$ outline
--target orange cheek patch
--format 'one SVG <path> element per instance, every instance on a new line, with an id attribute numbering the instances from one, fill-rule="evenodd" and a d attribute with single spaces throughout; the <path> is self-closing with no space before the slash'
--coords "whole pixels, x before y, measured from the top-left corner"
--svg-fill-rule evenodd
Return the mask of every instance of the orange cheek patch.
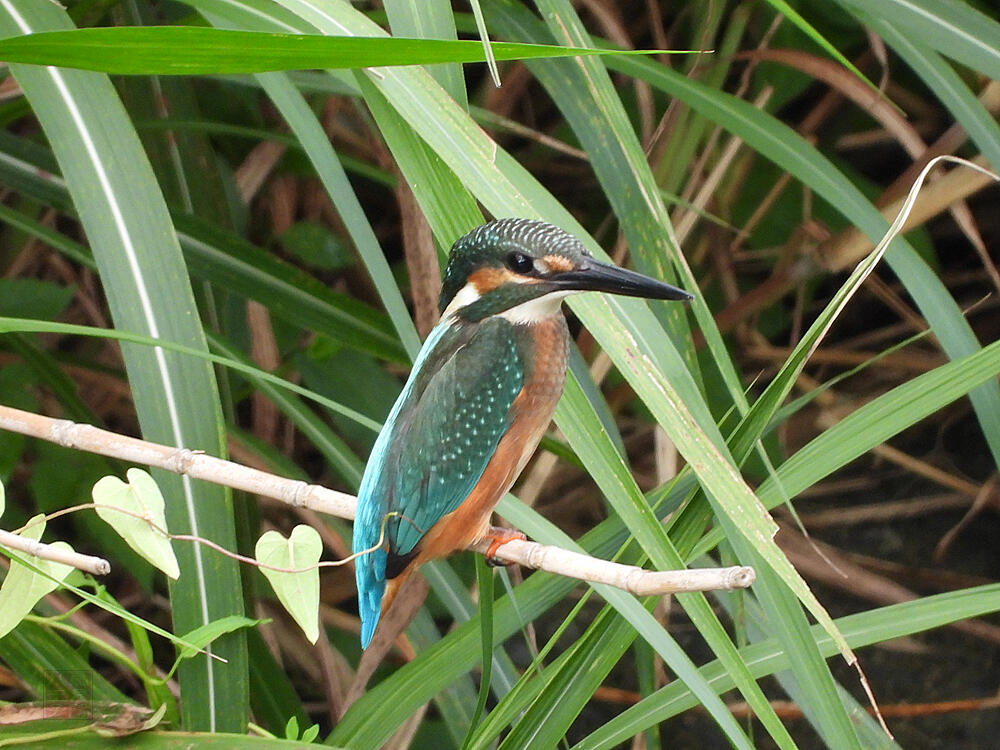
<path id="1" fill-rule="evenodd" d="M 515 274 L 505 268 L 482 268 L 470 274 L 468 281 L 472 284 L 477 293 L 481 295 L 493 290 L 507 283 L 538 283 L 533 279 L 529 279 Z"/>
<path id="2" fill-rule="evenodd" d="M 477 293 L 481 295 L 496 288 L 510 280 L 510 274 L 506 269 L 498 268 L 483 268 L 474 272 L 470 275 L 468 280 L 473 286 Z"/>
<path id="3" fill-rule="evenodd" d="M 543 259 L 546 264 L 548 265 L 550 270 L 558 272 L 566 272 L 574 269 L 574 264 L 568 259 L 560 255 L 546 255 Z"/>

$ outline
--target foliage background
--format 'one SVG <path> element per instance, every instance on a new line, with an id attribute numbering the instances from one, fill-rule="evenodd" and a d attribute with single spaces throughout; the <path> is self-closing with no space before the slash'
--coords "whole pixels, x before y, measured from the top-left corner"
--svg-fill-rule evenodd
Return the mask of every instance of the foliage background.
<path id="1" fill-rule="evenodd" d="M 238 75 L 116 77 L 12 63 L 2 89 L 0 315 L 117 328 L 256 363 L 378 421 L 384 418 L 434 312 L 439 266 L 451 241 L 489 215 L 540 216 L 571 229 L 620 260 L 698 291 L 692 309 L 593 298 L 573 302 L 579 351 L 554 433 L 501 512 L 533 537 L 657 567 L 740 560 L 759 568 L 753 594 L 648 602 L 535 574 L 497 600 L 490 715 L 471 735 L 480 652 L 470 559 L 427 567 L 432 593 L 408 632 L 410 646 L 391 653 L 362 691 L 350 572 L 323 574 L 321 644 L 309 650 L 259 576 L 201 548 L 176 544 L 185 575 L 170 588 L 87 512 L 53 522 L 48 533 L 111 559 L 116 568 L 102 595 L 179 635 L 232 613 L 274 617 L 273 623 L 227 634 L 210 647 L 228 660 L 188 659 L 176 676 L 180 702 L 148 678 L 173 661 L 170 645 L 87 607 L 73 613 L 70 629 L 32 618 L 0 642 L 6 701 L 40 698 L 70 672 L 89 676 L 58 685 L 67 697 L 167 707 L 172 728 L 243 733 L 247 719 L 281 738 L 315 723 L 331 745 L 554 747 L 685 746 L 877 747 L 893 744 L 864 713 L 865 695 L 822 627 L 812 627 L 756 500 L 779 509 L 780 545 L 839 623 L 860 657 L 901 747 L 992 746 L 996 734 L 997 626 L 988 621 L 942 626 L 997 610 L 995 480 L 1000 438 L 996 301 L 997 188 L 963 170 L 939 179 L 919 200 L 913 225 L 860 288 L 824 343 L 804 362 L 838 298 L 861 283 L 847 273 L 872 248 L 919 168 L 935 153 L 955 153 L 1000 168 L 1000 25 L 986 4 L 939 0 L 820 3 L 486 2 L 475 8 L 428 0 L 388 0 L 380 7 L 329 0 L 193 0 L 187 4 L 93 0 L 56 4 L 0 0 L 3 35 L 74 27 L 179 24 L 341 36 L 476 37 L 475 9 L 494 39 L 715 51 L 711 54 L 500 63 L 503 86 L 496 90 L 483 66 L 363 69 Z M 369 428 L 256 380 L 158 349 L 55 334 L 25 334 L 9 320 L 0 341 L 0 402 L 213 453 L 352 492 L 375 434 Z M 329 557 L 344 556 L 350 527 L 161 474 L 172 532 L 198 533 L 245 552 L 262 530 L 305 520 L 321 528 Z M 96 478 L 125 468 L 91 456 L 0 433 L 0 473 L 9 494 L 3 527 L 86 499 Z M 883 91 L 883 98 L 831 58 L 829 42 Z M 38 610 L 44 617 L 72 606 L 73 595 L 53 594 Z M 823 552 L 804 541 L 783 501 L 790 499 Z M 92 50 L 93 68 L 104 70 L 120 50 Z M 917 703 L 919 718 L 893 717 L 894 706 Z M 143 740 L 166 745 L 169 730 Z"/>

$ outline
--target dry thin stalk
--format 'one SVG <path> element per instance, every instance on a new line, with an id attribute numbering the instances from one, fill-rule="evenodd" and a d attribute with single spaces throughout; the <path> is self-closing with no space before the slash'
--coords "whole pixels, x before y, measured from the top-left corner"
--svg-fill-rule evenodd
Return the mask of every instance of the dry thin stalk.
<path id="1" fill-rule="evenodd" d="M 849 98 L 881 124 L 887 134 L 899 143 L 915 161 L 929 150 L 917 130 L 905 117 L 884 98 L 877 96 L 860 80 L 840 65 L 813 55 L 792 50 L 758 50 L 754 54 L 762 59 L 771 59 L 796 68 L 819 80 L 823 81 Z M 988 256 L 970 210 L 964 202 L 957 202 L 948 209 L 963 232 L 982 256 Z"/>
<path id="2" fill-rule="evenodd" d="M 912 331 L 926 331 L 930 329 L 927 323 L 913 307 L 905 301 L 897 291 L 876 275 L 871 275 L 866 281 L 866 287 L 868 292 L 894 312 L 903 322 L 907 323 Z"/>
<path id="3" fill-rule="evenodd" d="M 678 245 L 683 245 L 688 235 L 700 217 L 695 209 L 705 209 L 736 157 L 743 144 L 743 140 L 733 135 L 727 141 L 717 162 L 700 187 L 691 201 L 692 208 L 682 213 L 679 221 L 675 219 L 675 233 Z M 773 87 L 766 86 L 753 102 L 754 107 L 762 109 L 773 93 Z"/>
<path id="4" fill-rule="evenodd" d="M 930 372 L 943 364 L 942 358 L 933 354 L 909 354 L 900 350 L 881 357 L 873 366 L 903 370 L 918 373 Z M 847 367 L 855 367 L 869 362 L 877 356 L 877 352 L 840 349 L 819 349 L 809 358 L 812 364 L 830 364 Z M 748 358 L 758 361 L 782 363 L 787 360 L 793 348 L 782 346 L 774 346 L 765 342 L 753 344 L 745 350 Z"/>
<path id="5" fill-rule="evenodd" d="M 440 269 L 430 226 L 405 179 L 398 179 L 395 193 L 401 216 L 404 255 L 411 283 L 416 326 L 421 338 L 425 338 L 437 322 L 439 317 L 438 302 L 442 286 Z"/>
<path id="6" fill-rule="evenodd" d="M 982 698 L 922 703 L 883 704 L 879 706 L 879 711 L 884 717 L 901 718 L 930 716 L 959 712 L 989 710 L 1000 708 L 1000 694 Z M 594 693 L 594 699 L 615 705 L 634 705 L 644 697 L 639 692 L 601 685 Z M 799 705 L 791 701 L 773 700 L 769 703 L 780 719 L 802 719 L 804 715 Z M 754 710 L 745 702 L 727 704 L 728 710 L 735 716 L 741 718 L 755 718 Z M 703 706 L 696 709 L 703 710 Z"/>
<path id="7" fill-rule="evenodd" d="M 179 449 L 117 434 L 88 425 L 59 420 L 0 405 L 0 429 L 40 438 L 60 445 L 159 468 L 259 495 L 267 496 L 297 507 L 304 507 L 348 520 L 354 518 L 356 497 L 301 481 L 287 479 L 188 449 Z M 609 584 L 639 595 L 657 595 L 687 591 L 699 591 L 748 587 L 756 578 L 752 568 L 739 566 L 727 568 L 668 571 L 652 571 L 602 560 L 560 548 L 524 541 L 512 541 L 501 546 L 495 555 L 506 562 L 592 582 Z M 482 542 L 470 548 L 483 553 L 488 545 Z"/>
<path id="8" fill-rule="evenodd" d="M 815 512 L 799 515 L 803 525 L 812 532 L 824 529 L 836 528 L 922 517 L 929 514 L 970 508 L 969 498 L 961 493 L 947 493 L 892 502 L 881 502 Z"/>
<path id="9" fill-rule="evenodd" d="M 957 538 L 980 513 L 992 503 L 995 503 L 995 495 L 998 475 L 994 474 L 981 488 L 977 494 L 971 506 L 959 522 L 950 529 L 939 541 L 935 548 L 934 559 L 939 562 L 945 557 L 951 545 Z"/>
<path id="10" fill-rule="evenodd" d="M 246 305 L 246 318 L 250 332 L 250 356 L 255 365 L 268 372 L 277 370 L 281 366 L 280 351 L 272 323 L 270 311 L 266 306 L 254 300 L 247 300 Z M 252 433 L 263 442 L 273 443 L 276 439 L 280 428 L 280 416 L 276 404 L 259 391 L 252 393 Z"/>
<path id="11" fill-rule="evenodd" d="M 273 141 L 265 141 L 260 143 L 254 148 L 236 171 L 235 178 L 237 189 L 244 203 L 248 204 L 258 192 L 287 149 L 287 145 Z"/>
<path id="12" fill-rule="evenodd" d="M 901 234 L 924 224 L 950 207 L 993 184 L 997 178 L 986 170 L 988 165 L 984 157 L 979 155 L 970 160 L 983 169 L 970 172 L 962 169 L 953 169 L 923 188 L 914 203 L 912 212 L 901 229 Z M 823 267 L 830 271 L 839 271 L 869 253 L 873 246 L 872 241 L 860 231 L 852 227 L 838 235 L 819 249 L 818 256 Z M 906 201 L 904 197 L 881 209 L 882 215 L 888 219 L 897 216 Z"/>
<path id="13" fill-rule="evenodd" d="M 783 526 L 775 539 L 793 565 L 807 578 L 847 592 L 854 596 L 882 605 L 893 604 L 917 599 L 918 595 L 894 580 L 870 571 L 851 560 L 835 547 L 815 540 L 807 539 L 789 527 Z M 977 619 L 972 619 L 951 623 L 950 627 L 975 637 L 994 643 L 1000 643 L 1000 628 Z M 836 567 L 831 567 L 831 561 Z"/>

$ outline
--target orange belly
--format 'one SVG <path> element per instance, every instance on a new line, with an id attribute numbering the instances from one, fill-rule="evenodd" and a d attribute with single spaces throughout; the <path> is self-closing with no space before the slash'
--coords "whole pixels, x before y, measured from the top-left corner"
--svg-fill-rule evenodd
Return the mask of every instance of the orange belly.
<path id="1" fill-rule="evenodd" d="M 525 383 L 512 405 L 513 420 L 511 427 L 501 439 L 480 480 L 470 494 L 455 511 L 442 517 L 420 541 L 417 555 L 398 576 L 388 581 L 381 611 L 386 611 L 406 578 L 424 562 L 465 548 L 485 536 L 494 508 L 516 479 L 532 455 L 549 424 L 563 389 L 568 357 L 568 334 L 564 317 L 559 313 L 553 317 L 533 325 L 531 332 L 535 339 Z"/>

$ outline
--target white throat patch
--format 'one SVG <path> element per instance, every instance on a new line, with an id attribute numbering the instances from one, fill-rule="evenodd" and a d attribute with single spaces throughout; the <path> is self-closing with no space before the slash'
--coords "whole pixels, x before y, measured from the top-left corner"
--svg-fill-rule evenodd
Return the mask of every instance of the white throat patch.
<path id="1" fill-rule="evenodd" d="M 571 294 L 575 293 L 575 290 L 569 291 L 552 292 L 541 297 L 520 304 L 499 314 L 499 316 L 515 324 L 528 325 L 539 322 L 558 313 L 563 299 Z"/>
<path id="2" fill-rule="evenodd" d="M 538 298 L 529 300 L 497 315 L 517 325 L 529 325 L 540 321 L 559 313 L 560 307 L 563 299 L 572 294 L 578 293 L 578 289 L 550 293 Z M 442 315 L 442 320 L 452 317 L 460 310 L 477 301 L 481 296 L 470 281 L 459 291 L 448 305 Z"/>
<path id="3" fill-rule="evenodd" d="M 448 305 L 442 314 L 442 320 L 454 314 L 460 309 L 478 300 L 481 296 L 476 289 L 474 285 L 470 282 L 463 286 Z"/>

